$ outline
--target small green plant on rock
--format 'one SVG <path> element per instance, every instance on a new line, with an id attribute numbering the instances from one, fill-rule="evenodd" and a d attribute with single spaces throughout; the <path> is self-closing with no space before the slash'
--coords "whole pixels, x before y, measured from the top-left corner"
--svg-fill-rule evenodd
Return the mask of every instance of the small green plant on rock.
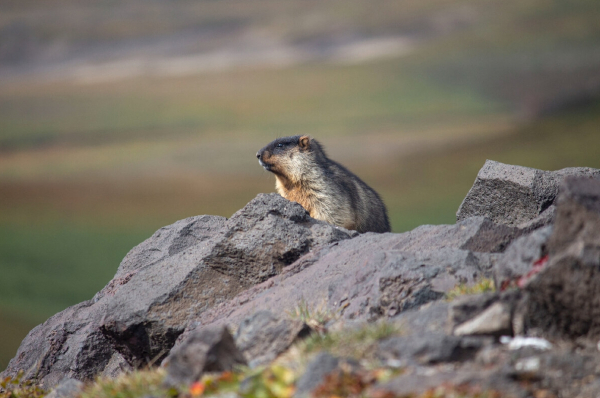
<path id="1" fill-rule="evenodd" d="M 375 346 L 379 340 L 398 334 L 401 332 L 398 326 L 388 322 L 377 322 L 375 323 L 366 324 L 354 329 L 345 329 L 324 334 L 314 334 L 308 337 L 298 345 L 301 352 L 307 354 L 322 351 L 326 351 L 335 356 L 342 357 L 351 357 L 356 359 L 369 361 L 373 360 L 372 355 Z"/>
<path id="2" fill-rule="evenodd" d="M 40 398 L 45 396 L 47 392 L 38 386 L 31 380 L 21 382 L 23 371 L 20 371 L 15 378 L 7 377 L 0 382 L 0 398 Z"/>
<path id="3" fill-rule="evenodd" d="M 324 332 L 327 323 L 339 317 L 339 315 L 327 309 L 324 303 L 316 307 L 312 307 L 303 299 L 301 299 L 297 306 L 293 310 L 288 312 L 289 318 L 301 320 L 312 329 L 318 332 Z"/>
<path id="4" fill-rule="evenodd" d="M 468 295 L 484 293 L 489 292 L 494 292 L 495 288 L 493 280 L 489 278 L 483 278 L 472 284 L 461 283 L 457 285 L 452 289 L 446 293 L 446 299 L 450 301 L 456 298 L 464 295 Z"/>

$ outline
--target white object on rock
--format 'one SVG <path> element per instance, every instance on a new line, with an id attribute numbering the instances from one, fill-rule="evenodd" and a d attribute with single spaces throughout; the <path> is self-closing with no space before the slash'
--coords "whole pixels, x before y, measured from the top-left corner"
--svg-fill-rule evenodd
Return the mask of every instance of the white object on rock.
<path id="1" fill-rule="evenodd" d="M 548 350 L 552 348 L 552 344 L 543 338 L 531 337 L 517 336 L 513 338 L 509 336 L 501 336 L 499 341 L 503 344 L 508 345 L 508 350 L 516 350 L 527 347 L 530 347 L 541 350 Z"/>
<path id="2" fill-rule="evenodd" d="M 518 371 L 526 373 L 534 373 L 539 371 L 540 367 L 540 359 L 536 357 L 529 357 L 518 361 L 515 365 L 515 369 Z"/>

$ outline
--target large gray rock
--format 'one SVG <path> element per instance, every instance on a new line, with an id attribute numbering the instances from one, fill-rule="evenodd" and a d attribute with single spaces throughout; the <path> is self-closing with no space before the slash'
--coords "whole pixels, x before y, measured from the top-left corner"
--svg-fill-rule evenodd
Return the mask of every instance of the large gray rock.
<path id="1" fill-rule="evenodd" d="M 107 311 L 102 323 L 102 330 L 121 354 L 130 362 L 164 356 L 177 337 L 190 322 L 197 319 L 206 309 L 226 301 L 245 289 L 279 273 L 284 268 L 316 245 L 326 244 L 350 237 L 356 234 L 310 218 L 307 212 L 297 203 L 290 202 L 275 194 L 267 195 L 261 194 L 226 221 L 221 229 L 212 228 L 213 236 L 185 249 L 178 246 L 177 252 L 148 266 L 138 267 L 136 273 L 127 284 L 127 289 L 118 290 L 107 305 Z"/>
<path id="2" fill-rule="evenodd" d="M 482 216 L 489 218 L 493 222 L 532 230 L 552 221 L 551 217 L 546 216 L 544 222 L 531 224 L 531 222 L 537 218 L 555 202 L 559 186 L 566 176 L 580 176 L 592 178 L 600 178 L 600 170 L 589 168 L 568 168 L 551 172 L 519 166 L 509 165 L 487 160 L 478 174 L 474 184 L 460 206 L 457 213 L 457 220 L 462 220 L 469 217 Z"/>
<path id="3" fill-rule="evenodd" d="M 233 297 L 245 289 L 271 277 L 316 246 L 328 244 L 357 235 L 352 232 L 312 219 L 302 207 L 275 194 L 268 195 L 260 194 L 228 220 L 222 217 L 208 216 L 191 217 L 159 230 L 150 238 L 135 248 L 125 257 L 114 279 L 91 300 L 66 309 L 31 331 L 2 376 L 14 376 L 19 369 L 26 370 L 25 379 L 37 377 L 44 387 L 52 387 L 65 377 L 88 381 L 98 374 L 114 375 L 121 369 L 156 363 L 166 356 L 177 338 L 191 321 L 195 321 L 208 309 Z"/>
<path id="4" fill-rule="evenodd" d="M 495 250 L 513 239 L 514 228 L 498 226 L 481 217 L 466 220 L 455 225 L 424 226 L 402 234 L 381 234 L 367 233 L 352 239 L 321 247 L 303 256 L 281 274 L 241 293 L 232 300 L 214 307 L 205 313 L 199 321 L 202 325 L 219 324 L 237 325 L 258 310 L 267 309 L 278 314 L 293 311 L 302 301 L 310 308 L 328 311 L 348 319 L 373 320 L 382 317 L 393 317 L 404 312 L 443 298 L 445 293 L 460 283 L 471 283 L 483 276 L 489 277 L 498 254 L 483 252 Z M 180 341 L 197 326 L 193 325 L 180 337 Z"/>
<path id="5" fill-rule="evenodd" d="M 562 186 L 557 208 L 557 216 L 553 232 L 548 242 L 549 260 L 546 266 L 527 283 L 526 290 L 529 294 L 527 302 L 528 306 L 527 312 L 524 316 L 525 326 L 542 334 L 571 338 L 585 337 L 597 339 L 600 335 L 600 180 L 568 178 Z"/>

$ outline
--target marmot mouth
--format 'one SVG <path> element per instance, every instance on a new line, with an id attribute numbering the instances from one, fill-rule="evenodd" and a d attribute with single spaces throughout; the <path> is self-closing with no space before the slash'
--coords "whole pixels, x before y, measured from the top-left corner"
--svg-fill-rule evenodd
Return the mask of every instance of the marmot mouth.
<path id="1" fill-rule="evenodd" d="M 271 165 L 266 163 L 261 160 L 263 159 L 259 159 L 259 164 L 267 171 L 271 171 Z"/>

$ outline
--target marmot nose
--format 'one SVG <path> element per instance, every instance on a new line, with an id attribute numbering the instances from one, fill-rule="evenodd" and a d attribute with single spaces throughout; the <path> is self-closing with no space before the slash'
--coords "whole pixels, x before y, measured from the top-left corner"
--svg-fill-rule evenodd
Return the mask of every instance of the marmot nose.
<path id="1" fill-rule="evenodd" d="M 259 160 L 261 157 L 261 156 L 260 152 L 257 152 L 256 156 Z"/>

